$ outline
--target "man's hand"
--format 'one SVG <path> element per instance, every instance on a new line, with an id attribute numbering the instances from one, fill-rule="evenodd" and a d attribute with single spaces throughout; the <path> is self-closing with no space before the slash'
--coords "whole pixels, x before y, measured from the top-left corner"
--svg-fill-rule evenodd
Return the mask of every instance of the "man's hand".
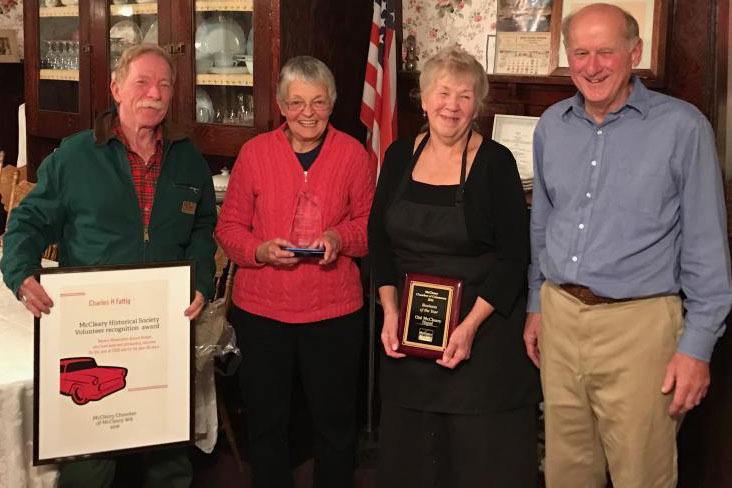
<path id="1" fill-rule="evenodd" d="M 381 335 L 381 339 L 386 355 L 393 358 L 400 358 L 405 357 L 405 354 L 397 352 L 397 349 L 399 345 L 398 334 L 398 312 L 386 312 L 385 310 L 383 325 Z"/>
<path id="2" fill-rule="evenodd" d="M 40 318 L 42 313 L 49 314 L 51 308 L 54 304 L 40 283 L 36 280 L 34 276 L 29 276 L 24 280 L 19 288 L 18 297 L 24 305 L 35 317 Z"/>
<path id="3" fill-rule="evenodd" d="M 293 266 L 299 262 L 299 258 L 293 256 L 295 254 L 282 248 L 287 247 L 295 247 L 292 243 L 284 239 L 276 238 L 269 241 L 264 242 L 258 246 L 255 252 L 255 258 L 257 262 L 274 266 Z"/>
<path id="4" fill-rule="evenodd" d="M 708 363 L 680 352 L 676 352 L 666 368 L 666 372 L 661 391 L 665 395 L 674 390 L 673 399 L 667 412 L 673 417 L 677 417 L 685 414 L 699 404 L 706 394 L 710 383 L 710 375 Z"/>
<path id="5" fill-rule="evenodd" d="M 463 322 L 455 328 L 449 338 L 448 345 L 443 354 L 442 358 L 436 361 L 438 365 L 451 369 L 456 368 L 461 362 L 470 358 L 473 340 L 477 331 L 477 326 Z"/>
<path id="6" fill-rule="evenodd" d="M 317 263 L 320 265 L 326 265 L 331 263 L 337 259 L 341 246 L 341 239 L 337 232 L 333 230 L 326 230 L 321 236 L 312 243 L 310 247 L 317 248 L 324 248 L 325 250 L 323 258 Z"/>
<path id="7" fill-rule="evenodd" d="M 203 294 L 196 290 L 194 298 L 189 307 L 184 311 L 184 315 L 188 317 L 191 321 L 192 320 L 196 319 L 201 312 L 205 304 L 205 300 Z"/>
<path id="8" fill-rule="evenodd" d="M 541 333 L 541 313 L 531 313 L 527 313 L 523 336 L 527 353 L 527 354 L 536 367 L 540 368 L 540 362 L 539 337 Z"/>

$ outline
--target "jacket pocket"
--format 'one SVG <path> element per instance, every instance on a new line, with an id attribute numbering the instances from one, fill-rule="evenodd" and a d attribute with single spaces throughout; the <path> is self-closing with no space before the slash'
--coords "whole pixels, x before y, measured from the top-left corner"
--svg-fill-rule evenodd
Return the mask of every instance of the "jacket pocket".
<path id="1" fill-rule="evenodd" d="M 162 224 L 165 229 L 165 234 L 170 235 L 174 242 L 180 245 L 185 245 L 190 241 L 190 237 L 198 208 L 201 198 L 201 187 L 186 183 L 174 182 L 171 186 L 171 195 L 169 213 L 170 217 Z"/>

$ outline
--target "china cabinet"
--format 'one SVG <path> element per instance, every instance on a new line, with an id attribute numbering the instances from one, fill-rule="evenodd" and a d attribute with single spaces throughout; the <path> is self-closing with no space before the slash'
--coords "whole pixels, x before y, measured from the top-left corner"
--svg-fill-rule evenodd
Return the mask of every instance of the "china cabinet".
<path id="1" fill-rule="evenodd" d="M 34 178 L 36 168 L 63 137 L 92 126 L 95 116 L 113 106 L 109 90 L 110 68 L 126 45 L 136 42 L 156 42 L 171 53 L 177 70 L 176 88 L 169 116 L 171 120 L 187 129 L 198 146 L 216 169 L 230 163 L 244 141 L 279 124 L 281 117 L 275 101 L 275 87 L 281 63 L 294 55 L 307 54 L 322 59 L 335 74 L 339 97 L 330 120 L 339 128 L 357 137 L 362 137 L 364 130 L 358 119 L 373 5 L 367 0 L 344 2 L 340 0 L 26 0 L 24 4 L 25 54 L 25 94 L 27 108 L 29 177 Z"/>
<path id="2" fill-rule="evenodd" d="M 142 42 L 159 44 L 172 55 L 177 73 L 176 88 L 169 115 L 172 121 L 188 129 L 202 152 L 213 155 L 234 156 L 244 140 L 272 127 L 280 116 L 273 101 L 273 87 L 279 67 L 279 21 L 279 0 L 106 0 L 27 0 L 24 4 L 25 26 L 25 78 L 30 167 L 34 169 L 61 138 L 92 126 L 95 117 L 113 105 L 109 89 L 111 70 L 127 46 Z"/>

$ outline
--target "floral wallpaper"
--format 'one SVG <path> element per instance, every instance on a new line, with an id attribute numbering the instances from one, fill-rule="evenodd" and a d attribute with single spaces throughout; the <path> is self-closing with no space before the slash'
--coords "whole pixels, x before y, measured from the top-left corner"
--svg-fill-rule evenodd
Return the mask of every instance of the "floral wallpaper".
<path id="1" fill-rule="evenodd" d="M 23 5 L 22 0 L 0 0 L 0 29 L 12 29 L 16 30 L 18 37 L 18 48 L 21 57 L 23 57 Z"/>
<path id="2" fill-rule="evenodd" d="M 417 69 L 421 68 L 421 63 L 444 47 L 456 43 L 475 56 L 488 71 L 492 73 L 492 62 L 487 62 L 487 57 L 492 60 L 496 27 L 496 0 L 402 0 L 403 33 L 405 38 L 409 35 L 415 36 L 418 59 Z"/>

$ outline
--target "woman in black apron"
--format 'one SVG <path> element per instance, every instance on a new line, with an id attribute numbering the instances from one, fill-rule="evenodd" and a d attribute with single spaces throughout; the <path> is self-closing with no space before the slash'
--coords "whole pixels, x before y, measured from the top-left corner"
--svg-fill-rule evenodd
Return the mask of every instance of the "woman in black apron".
<path id="1" fill-rule="evenodd" d="M 414 139 L 395 142 L 387 151 L 369 221 L 369 248 L 376 284 L 385 314 L 381 337 L 386 355 L 381 363 L 381 390 L 380 457 L 377 486 L 381 488 L 535 487 L 537 483 L 537 404 L 540 398 L 538 373 L 525 354 L 522 337 L 525 308 L 525 274 L 528 261 L 528 221 L 525 201 L 514 159 L 507 148 L 472 131 L 472 123 L 488 90 L 482 65 L 464 51 L 455 47 L 444 50 L 425 63 L 420 79 L 422 106 L 428 117 L 428 131 Z M 443 357 L 435 361 L 406 356 L 397 351 L 398 301 L 406 272 L 455 278 L 463 281 L 460 323 L 451 335 Z"/>

